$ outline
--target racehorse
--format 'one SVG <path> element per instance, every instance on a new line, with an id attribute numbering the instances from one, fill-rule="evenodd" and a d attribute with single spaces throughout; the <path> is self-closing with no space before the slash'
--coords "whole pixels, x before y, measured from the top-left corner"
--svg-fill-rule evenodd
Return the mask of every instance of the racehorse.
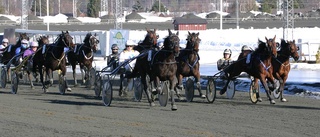
<path id="1" fill-rule="evenodd" d="M 74 82 L 75 86 L 77 86 L 76 71 L 76 65 L 79 63 L 82 79 L 83 84 L 85 84 L 87 79 L 89 78 L 89 71 L 92 67 L 92 63 L 94 58 L 94 54 L 97 50 L 97 47 L 99 43 L 99 41 L 96 37 L 96 32 L 94 36 L 90 32 L 86 34 L 86 36 L 83 41 L 85 43 L 77 45 L 75 50 L 74 51 L 70 51 L 67 53 L 68 61 L 71 65 L 72 66 Z M 83 72 L 84 70 L 84 74 Z"/>
<path id="2" fill-rule="evenodd" d="M 176 85 L 177 68 L 177 64 L 176 57 L 178 57 L 180 52 L 180 40 L 178 36 L 179 32 L 175 34 L 172 33 L 170 29 L 168 29 L 169 35 L 164 40 L 164 47 L 160 50 L 154 53 L 154 54 L 152 58 L 152 64 L 151 62 L 152 68 L 152 73 L 149 74 L 151 80 L 154 80 L 154 83 L 157 90 L 158 94 L 162 94 L 161 89 L 160 85 L 159 87 L 160 81 L 165 81 L 169 80 L 169 85 L 171 101 L 171 110 L 175 111 L 176 109 L 177 111 L 177 106 L 175 105 L 174 96 L 174 88 Z"/>
<path id="3" fill-rule="evenodd" d="M 283 94 L 284 86 L 288 77 L 288 75 L 290 71 L 290 65 L 289 58 L 292 57 L 296 62 L 299 58 L 299 56 L 298 52 L 299 48 L 296 46 L 295 41 L 296 40 L 290 41 L 286 41 L 282 39 L 281 42 L 280 47 L 280 51 L 278 51 L 278 53 L 277 58 L 273 58 L 272 60 L 273 72 L 273 76 L 277 79 L 279 80 L 280 84 L 279 90 L 273 91 L 276 92 L 280 92 L 280 99 L 282 102 L 286 102 L 287 101 L 283 96 Z"/>
<path id="4" fill-rule="evenodd" d="M 55 70 L 61 70 L 61 75 L 65 80 L 66 68 L 66 60 L 64 50 L 65 47 L 74 48 L 73 38 L 70 35 L 68 31 L 64 32 L 62 30 L 62 33 L 58 35 L 54 43 L 49 45 L 45 46 L 45 49 L 43 49 L 44 53 L 43 54 L 43 58 L 40 59 L 42 60 L 38 62 L 37 67 L 38 70 L 40 74 L 40 77 L 44 92 L 47 92 L 48 84 L 52 85 L 53 83 L 52 72 Z M 44 82 L 43 78 L 42 65 L 43 67 L 44 65 L 47 76 L 49 79 L 49 81 Z M 71 89 L 69 89 L 66 83 L 67 90 L 71 92 Z"/>
<path id="5" fill-rule="evenodd" d="M 28 74 L 28 79 L 29 79 L 32 90 L 34 87 L 34 85 L 30 74 L 31 74 L 32 71 L 34 75 L 33 75 L 37 82 L 38 80 L 36 70 L 33 69 L 37 69 L 33 66 L 37 66 L 37 64 L 39 60 L 39 55 L 42 55 L 41 51 L 44 44 L 45 45 L 49 44 L 49 37 L 47 36 L 41 36 L 36 40 L 38 41 L 38 45 L 39 45 L 36 52 L 35 53 L 35 54 L 30 57 L 28 57 L 28 61 L 25 62 L 24 67 L 26 70 L 27 76 Z M 41 70 L 43 70 L 42 67 Z"/>
<path id="6" fill-rule="evenodd" d="M 143 41 L 138 43 L 138 45 L 133 47 L 133 49 L 138 51 L 141 54 L 145 54 L 140 57 L 136 59 L 136 63 L 134 67 L 132 72 L 124 76 L 120 74 L 120 78 L 121 80 L 120 84 L 119 95 L 123 94 L 122 93 L 123 86 L 123 82 L 122 82 L 124 78 L 128 78 L 129 79 L 141 76 L 141 81 L 146 80 L 146 75 L 150 73 L 148 72 L 152 70 L 151 69 L 150 61 L 148 61 L 148 57 L 152 56 L 153 48 L 154 50 L 156 46 L 157 48 L 157 41 L 158 37 L 156 33 L 156 29 L 153 31 L 146 28 L 147 33 Z M 147 97 L 151 97 L 151 93 L 150 95 Z M 148 53 L 150 50 L 150 54 Z M 146 90 L 145 92 L 148 94 Z M 150 81 L 147 82 L 150 83 Z"/>
<path id="7" fill-rule="evenodd" d="M 183 87 L 182 82 L 182 78 L 185 77 L 194 76 L 197 84 L 197 88 L 201 97 L 205 98 L 205 96 L 201 91 L 201 85 L 199 81 L 200 79 L 200 75 L 199 66 L 200 68 L 199 60 L 200 60 L 198 52 L 199 50 L 199 44 L 201 40 L 199 37 L 199 32 L 197 33 L 192 33 L 188 32 L 188 36 L 186 40 L 187 40 L 186 48 L 181 50 L 178 58 L 178 65 L 177 76 L 178 80 L 177 87 L 178 89 L 182 89 Z M 180 96 L 179 92 L 178 91 L 177 94 L 179 98 Z"/>
<path id="8" fill-rule="evenodd" d="M 25 39 L 29 41 L 29 38 L 26 33 L 20 33 L 19 36 L 18 40 L 16 44 L 17 45 L 8 45 L 4 50 L 2 56 L 3 54 L 1 61 L 2 64 L 6 64 L 15 56 L 15 52 L 17 48 L 21 46 L 21 40 Z M 12 64 L 17 65 L 16 60 L 12 60 L 13 62 L 12 61 L 10 65 Z"/>
<path id="9" fill-rule="evenodd" d="M 276 41 L 275 43 L 276 35 L 273 39 L 269 39 L 265 38 L 267 42 L 264 42 L 259 40 L 258 43 L 258 48 L 254 51 L 251 54 L 250 64 L 246 64 L 246 59 L 248 56 L 241 58 L 240 56 L 240 59 L 233 63 L 223 70 L 225 72 L 227 81 L 225 85 L 221 91 L 220 90 L 220 94 L 224 94 L 231 79 L 233 79 L 237 76 L 240 75 L 241 72 L 245 72 L 254 77 L 254 85 L 253 90 L 256 91 L 260 91 L 256 89 L 258 88 L 258 79 L 262 83 L 264 88 L 265 88 L 267 95 L 268 98 L 271 104 L 275 104 L 275 102 L 270 96 L 270 90 L 267 84 L 266 79 L 268 79 L 268 81 L 272 82 L 275 87 L 273 74 L 273 68 L 271 62 L 272 58 L 277 56 Z M 259 93 L 256 93 L 257 98 L 260 103 L 262 100 L 260 97 Z"/>

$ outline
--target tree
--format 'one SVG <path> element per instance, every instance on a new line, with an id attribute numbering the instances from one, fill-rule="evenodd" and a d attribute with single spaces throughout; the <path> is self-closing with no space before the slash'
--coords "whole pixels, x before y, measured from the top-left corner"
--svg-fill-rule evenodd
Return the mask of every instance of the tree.
<path id="1" fill-rule="evenodd" d="M 143 9 L 144 9 L 139 0 L 136 1 L 136 2 L 132 7 L 133 10 L 139 12 L 143 11 Z"/>
<path id="2" fill-rule="evenodd" d="M 88 17 L 99 17 L 100 4 L 100 0 L 89 0 L 89 3 L 87 5 L 87 13 Z"/>
<path id="3" fill-rule="evenodd" d="M 277 7 L 276 3 L 277 5 L 277 0 L 263 0 L 262 4 L 261 5 L 261 11 L 264 12 L 271 13 L 271 10 L 276 8 Z"/>
<path id="4" fill-rule="evenodd" d="M 159 12 L 159 1 L 157 0 L 153 5 L 150 11 L 152 11 Z M 160 12 L 166 12 L 167 10 L 167 9 L 161 2 L 160 4 L 160 9 L 161 11 Z"/>
<path id="5" fill-rule="evenodd" d="M 5 14 L 5 7 L 4 6 L 0 6 L 0 14 Z"/>

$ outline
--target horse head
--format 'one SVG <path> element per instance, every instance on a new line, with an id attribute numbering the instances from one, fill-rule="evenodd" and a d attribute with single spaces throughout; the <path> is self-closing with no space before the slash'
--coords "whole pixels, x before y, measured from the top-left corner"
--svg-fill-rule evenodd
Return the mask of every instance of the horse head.
<path id="1" fill-rule="evenodd" d="M 187 40 L 187 44 L 186 49 L 192 49 L 194 51 L 198 52 L 199 50 L 199 44 L 201 40 L 199 37 L 199 32 L 197 33 L 190 33 L 188 30 L 188 36 L 186 40 Z"/>
<path id="2" fill-rule="evenodd" d="M 37 40 L 40 48 L 41 47 L 44 45 L 50 44 L 49 43 L 49 36 L 40 36 Z"/>
<path id="3" fill-rule="evenodd" d="M 275 41 L 276 37 L 275 35 L 274 38 L 270 39 L 269 39 L 266 37 L 265 36 L 266 41 L 266 45 L 268 49 L 269 53 L 270 51 L 275 58 L 277 55 L 277 45 Z"/>
<path id="4" fill-rule="evenodd" d="M 19 36 L 17 40 L 16 46 L 19 47 L 21 45 L 21 41 L 24 39 L 28 40 L 29 42 L 29 36 L 28 38 L 27 33 L 19 33 Z"/>
<path id="5" fill-rule="evenodd" d="M 290 57 L 290 56 L 294 58 L 295 62 L 296 61 L 299 59 L 299 55 L 298 50 L 300 49 L 296 46 L 295 41 L 296 40 L 290 41 L 286 41 L 282 39 L 281 42 L 281 47 L 280 52 L 284 54 L 286 54 L 286 56 Z"/>
<path id="6" fill-rule="evenodd" d="M 74 45 L 73 40 L 73 39 L 69 33 L 68 31 L 64 32 L 62 30 L 62 32 L 59 36 L 58 42 L 63 42 L 63 46 L 65 47 L 74 48 L 75 43 Z"/>
<path id="7" fill-rule="evenodd" d="M 98 51 L 97 50 L 97 47 L 99 43 L 99 41 L 96 37 L 96 32 L 95 35 L 90 34 L 92 33 L 87 33 L 86 37 L 83 42 L 84 42 L 85 46 L 87 46 L 94 52 Z"/>
<path id="8" fill-rule="evenodd" d="M 148 44 L 153 46 L 157 45 L 157 40 L 159 36 L 156 34 L 156 29 L 153 30 L 155 31 L 150 30 L 146 28 L 147 33 L 145 38 L 143 42 L 143 44 Z"/>
<path id="9" fill-rule="evenodd" d="M 170 29 L 168 29 L 169 35 L 166 39 L 165 37 L 164 44 L 164 49 L 166 50 L 173 51 L 173 52 L 177 58 L 178 54 L 179 56 L 180 50 L 180 40 L 178 36 L 179 34 L 179 32 L 178 32 L 175 34 L 172 33 Z"/>

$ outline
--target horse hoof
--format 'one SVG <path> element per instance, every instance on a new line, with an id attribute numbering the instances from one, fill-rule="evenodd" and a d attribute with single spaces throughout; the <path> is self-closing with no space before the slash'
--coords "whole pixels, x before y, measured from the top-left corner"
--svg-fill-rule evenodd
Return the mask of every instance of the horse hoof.
<path id="1" fill-rule="evenodd" d="M 68 87 L 67 90 L 67 91 L 71 92 L 72 90 L 72 89 Z"/>
<path id="2" fill-rule="evenodd" d="M 222 95 L 227 91 L 223 89 L 222 90 L 221 89 L 219 93 L 221 94 L 219 95 Z"/>
<path id="3" fill-rule="evenodd" d="M 34 86 L 31 86 L 31 89 L 35 89 Z"/>
<path id="4" fill-rule="evenodd" d="M 150 104 L 151 108 L 152 107 L 156 106 L 154 102 L 153 102 L 151 103 Z"/>
<path id="5" fill-rule="evenodd" d="M 274 100 L 270 100 L 270 104 L 275 104 L 276 102 Z"/>
<path id="6" fill-rule="evenodd" d="M 258 97 L 260 98 L 257 98 L 257 100 L 258 102 L 262 102 L 262 98 Z"/>
<path id="7" fill-rule="evenodd" d="M 201 97 L 202 98 L 206 98 L 206 95 L 202 94 Z"/>
<path id="8" fill-rule="evenodd" d="M 282 97 L 281 102 L 287 102 L 287 101 L 284 97 L 283 99 Z"/>
<path id="9" fill-rule="evenodd" d="M 176 111 L 177 110 L 177 106 L 176 105 L 172 105 L 171 109 L 172 111 Z"/>
<path id="10" fill-rule="evenodd" d="M 184 97 L 178 96 L 178 100 L 181 101 L 185 101 L 186 99 Z"/>

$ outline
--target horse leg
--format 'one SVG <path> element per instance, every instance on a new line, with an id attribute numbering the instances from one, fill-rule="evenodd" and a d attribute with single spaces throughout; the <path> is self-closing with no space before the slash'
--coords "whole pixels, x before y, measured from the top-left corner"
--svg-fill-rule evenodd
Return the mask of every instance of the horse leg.
<path id="1" fill-rule="evenodd" d="M 254 86 L 253 90 L 255 91 L 257 99 L 259 102 L 262 102 L 262 98 L 260 96 L 260 92 L 259 91 L 261 90 L 258 90 L 259 86 L 258 81 L 259 83 L 258 79 L 259 80 L 258 78 L 254 78 Z"/>
<path id="2" fill-rule="evenodd" d="M 280 94 L 280 98 L 281 102 L 287 102 L 287 101 L 283 96 L 284 86 L 286 81 L 288 77 L 288 75 L 287 75 L 283 77 L 284 78 L 279 81 L 280 82 L 280 86 L 279 90 Z"/>
<path id="3" fill-rule="evenodd" d="M 143 89 L 145 92 L 146 93 L 149 104 L 151 107 L 155 106 L 154 100 L 153 100 L 151 92 L 148 90 L 148 85 L 147 87 L 148 84 L 146 83 L 149 82 L 151 85 L 150 81 L 148 81 L 146 79 L 146 74 L 141 74 L 141 81 L 143 85 L 143 88 L 145 89 Z"/>
<path id="4" fill-rule="evenodd" d="M 77 87 L 78 85 L 76 77 L 76 64 L 75 63 L 71 63 L 72 65 L 71 64 L 72 68 L 73 75 L 74 83 L 74 87 Z M 82 71 L 80 68 L 81 72 L 82 74 Z"/>
<path id="5" fill-rule="evenodd" d="M 120 74 L 120 83 L 119 96 L 125 96 L 128 94 L 123 90 L 124 80 L 124 74 Z"/>
<path id="6" fill-rule="evenodd" d="M 197 88 L 201 98 L 206 98 L 206 95 L 202 93 L 201 89 L 200 78 L 200 73 L 193 73 L 197 75 L 193 76 L 195 77 L 195 80 Z"/>
<path id="7" fill-rule="evenodd" d="M 182 75 L 177 73 L 177 76 L 176 76 L 178 79 L 178 81 L 175 89 L 177 97 L 180 99 L 178 100 L 182 100 L 182 98 L 180 97 L 182 97 L 180 92 L 183 88 L 183 86 L 182 82 L 183 76 Z"/>
<path id="8" fill-rule="evenodd" d="M 30 71 L 27 71 L 28 76 L 30 83 L 31 89 L 34 89 L 34 85 L 32 80 L 31 73 Z"/>
<path id="9" fill-rule="evenodd" d="M 176 111 L 177 110 L 177 106 L 175 105 L 174 94 L 175 91 L 174 90 L 175 83 L 174 82 L 175 80 L 174 77 L 170 78 L 169 82 L 170 80 L 170 91 L 171 105 L 171 109 L 172 111 Z"/>
<path id="10" fill-rule="evenodd" d="M 270 102 L 270 104 L 275 104 L 275 102 L 271 97 L 270 93 L 271 93 L 267 83 L 266 81 L 266 77 L 261 76 L 263 77 L 261 77 L 260 75 L 260 80 L 263 85 L 264 89 L 265 88 L 267 96 Z M 267 78 L 269 79 L 267 80 L 269 80 L 273 83 L 274 83 L 274 79 Z"/>
<path id="11" fill-rule="evenodd" d="M 73 90 L 68 86 L 68 82 L 66 76 L 66 67 L 61 67 L 60 70 L 61 70 L 61 74 L 63 77 L 66 84 L 66 90 L 70 92 Z"/>
<path id="12" fill-rule="evenodd" d="M 82 84 L 85 84 L 85 77 L 86 73 L 85 75 L 86 71 L 83 65 L 80 65 L 80 69 L 82 78 Z"/>

